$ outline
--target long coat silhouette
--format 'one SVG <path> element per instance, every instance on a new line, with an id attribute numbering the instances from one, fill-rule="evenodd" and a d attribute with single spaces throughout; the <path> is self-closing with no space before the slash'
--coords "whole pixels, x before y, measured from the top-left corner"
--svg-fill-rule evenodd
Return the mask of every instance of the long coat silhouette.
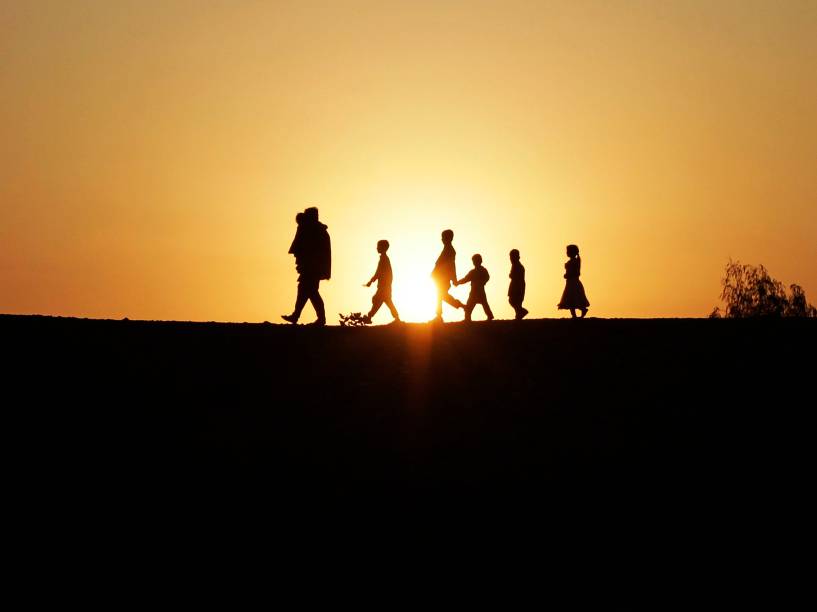
<path id="1" fill-rule="evenodd" d="M 288 252 L 296 257 L 296 269 L 300 275 L 320 280 L 329 280 L 331 276 L 331 242 L 327 226 L 318 220 L 317 213 L 308 215 L 307 211 L 315 209 L 307 209 L 306 213 L 300 213 L 296 218 L 298 225 L 295 237 Z"/>

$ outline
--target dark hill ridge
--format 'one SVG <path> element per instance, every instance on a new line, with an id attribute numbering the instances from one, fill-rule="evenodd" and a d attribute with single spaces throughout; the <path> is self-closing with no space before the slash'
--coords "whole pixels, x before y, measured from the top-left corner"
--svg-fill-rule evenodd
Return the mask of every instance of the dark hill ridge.
<path id="1" fill-rule="evenodd" d="M 384 487 L 400 489 L 514 487 L 530 491 L 540 484 L 570 482 L 709 484 L 796 477 L 804 467 L 796 453 L 808 447 L 817 323 L 809 320 L 542 320 L 320 329 L 279 325 L 118 321 L 0 315 L 0 330 L 12 367 L 6 366 L 10 387 L 22 392 L 16 412 L 23 413 L 26 426 L 43 429 L 30 451 L 44 470 L 76 469 L 89 478 L 138 479 L 145 482 L 262 480 L 266 486 L 319 488 Z"/>

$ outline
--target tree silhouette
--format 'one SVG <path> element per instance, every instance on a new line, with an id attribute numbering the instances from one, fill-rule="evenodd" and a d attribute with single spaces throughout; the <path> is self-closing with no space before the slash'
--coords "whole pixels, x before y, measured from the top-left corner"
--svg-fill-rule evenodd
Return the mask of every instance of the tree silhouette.
<path id="1" fill-rule="evenodd" d="M 754 266 L 730 260 L 726 265 L 725 274 L 722 283 L 721 299 L 725 305 L 724 311 L 717 307 L 710 313 L 710 318 L 783 317 L 817 317 L 817 309 L 808 303 L 802 287 L 792 283 L 788 296 L 784 284 L 771 277 L 763 265 Z"/>

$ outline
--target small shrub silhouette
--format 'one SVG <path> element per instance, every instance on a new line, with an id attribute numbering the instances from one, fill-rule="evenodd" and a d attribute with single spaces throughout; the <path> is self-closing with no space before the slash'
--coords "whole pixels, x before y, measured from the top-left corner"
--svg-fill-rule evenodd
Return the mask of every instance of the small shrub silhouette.
<path id="1" fill-rule="evenodd" d="M 340 325 L 346 327 L 360 327 L 365 326 L 370 324 L 370 321 L 365 318 L 360 312 L 355 312 L 348 315 L 339 314 L 340 320 Z"/>
<path id="2" fill-rule="evenodd" d="M 725 275 L 722 281 L 722 292 L 720 297 L 725 306 L 723 312 L 718 306 L 710 313 L 710 318 L 787 317 L 817 317 L 817 308 L 808 304 L 805 293 L 799 285 L 794 284 L 790 286 L 788 296 L 784 284 L 771 277 L 764 265 L 754 266 L 730 260 L 726 266 Z"/>

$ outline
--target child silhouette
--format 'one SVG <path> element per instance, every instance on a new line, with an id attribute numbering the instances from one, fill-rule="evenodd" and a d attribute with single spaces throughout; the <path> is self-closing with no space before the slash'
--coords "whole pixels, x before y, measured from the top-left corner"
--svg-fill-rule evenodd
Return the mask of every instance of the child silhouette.
<path id="1" fill-rule="evenodd" d="M 375 273 L 365 286 L 370 287 L 375 280 L 378 282 L 377 289 L 372 299 L 372 307 L 368 314 L 363 317 L 365 323 L 370 324 L 373 317 L 384 303 L 389 309 L 396 323 L 400 321 L 398 312 L 392 300 L 392 284 L 393 276 L 392 269 L 388 255 L 386 254 L 390 246 L 388 240 L 379 240 L 377 243 L 377 251 L 380 255 L 378 265 Z"/>
<path id="2" fill-rule="evenodd" d="M 566 253 L 569 259 L 565 264 L 566 271 L 564 277 L 566 280 L 565 288 L 557 308 L 570 310 L 572 318 L 576 318 L 576 309 L 581 310 L 581 318 L 584 318 L 590 304 L 586 296 L 584 287 L 579 278 L 581 270 L 581 259 L 579 255 L 579 249 L 577 245 L 571 244 L 566 247 Z"/>
<path id="3" fill-rule="evenodd" d="M 516 249 L 512 249 L 509 254 L 511 265 L 511 269 L 509 277 L 511 279 L 508 291 L 508 297 L 510 305 L 515 309 L 515 319 L 519 320 L 525 317 L 529 311 L 522 306 L 524 299 L 526 287 L 525 278 L 525 269 L 520 260 L 520 252 Z"/>
<path id="4" fill-rule="evenodd" d="M 465 320 L 470 322 L 472 312 L 476 305 L 482 305 L 488 320 L 493 320 L 494 316 L 488 303 L 485 291 L 485 285 L 489 281 L 490 277 L 487 269 L 482 266 L 482 256 L 476 253 L 472 258 L 474 268 L 464 277 L 455 283 L 457 285 L 471 282 L 471 289 L 468 300 L 465 306 Z"/>
<path id="5" fill-rule="evenodd" d="M 436 262 L 433 270 L 431 276 L 437 288 L 437 294 L 436 321 L 442 322 L 442 302 L 444 301 L 453 307 L 458 308 L 464 308 L 462 302 L 450 295 L 449 291 L 452 281 L 456 284 L 457 280 L 455 259 L 457 254 L 452 245 L 454 234 L 452 230 L 448 229 L 442 232 L 441 237 L 444 246 L 442 251 Z"/>

